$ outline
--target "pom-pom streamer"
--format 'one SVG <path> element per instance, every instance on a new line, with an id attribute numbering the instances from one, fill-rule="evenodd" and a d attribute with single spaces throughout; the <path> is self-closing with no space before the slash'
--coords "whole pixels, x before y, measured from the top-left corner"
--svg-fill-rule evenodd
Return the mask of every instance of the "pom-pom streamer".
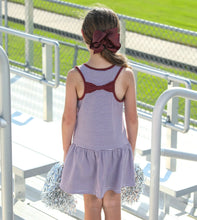
<path id="1" fill-rule="evenodd" d="M 48 173 L 47 176 L 44 186 L 41 193 L 41 200 L 49 207 L 53 209 L 56 209 L 65 213 L 71 214 L 74 212 L 76 212 L 76 205 L 77 201 L 72 194 L 69 194 L 65 192 L 61 189 L 59 185 L 60 185 L 63 167 L 63 164 L 59 162 L 54 165 Z"/>
<path id="2" fill-rule="evenodd" d="M 144 175 L 143 171 L 138 164 L 135 164 L 135 186 L 133 187 L 128 186 L 124 187 L 121 188 L 121 200 L 122 204 L 125 203 L 131 203 L 136 202 L 138 201 L 143 190 L 144 180 Z"/>
<path id="3" fill-rule="evenodd" d="M 75 199 L 73 194 L 71 194 L 64 192 L 60 187 L 61 177 L 62 175 L 63 165 L 64 164 L 59 162 L 54 165 L 48 173 L 47 176 L 46 180 L 41 193 L 41 198 L 42 202 L 46 204 L 46 206 L 60 211 L 65 213 L 72 214 L 76 212 L 76 208 L 77 200 Z M 136 202 L 138 201 L 143 189 L 144 179 L 144 175 L 143 171 L 140 167 L 139 165 L 135 164 L 135 185 L 134 187 L 126 186 L 121 188 L 121 199 L 122 203 L 131 203 Z"/>

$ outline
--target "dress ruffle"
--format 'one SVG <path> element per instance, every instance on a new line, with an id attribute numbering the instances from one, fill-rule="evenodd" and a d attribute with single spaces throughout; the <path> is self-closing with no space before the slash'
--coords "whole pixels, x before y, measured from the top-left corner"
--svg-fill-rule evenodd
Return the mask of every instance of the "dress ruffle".
<path id="1" fill-rule="evenodd" d="M 78 146 L 73 143 L 70 146 L 64 165 L 60 186 L 61 189 L 66 192 L 72 194 L 93 194 L 97 196 L 97 198 L 103 198 L 106 191 L 111 190 L 117 193 L 121 193 L 121 189 L 129 186 L 132 187 L 135 185 L 135 178 L 133 158 L 132 151 L 130 143 L 124 145 L 118 148 L 111 149 L 99 150 L 88 149 L 87 147 Z"/>

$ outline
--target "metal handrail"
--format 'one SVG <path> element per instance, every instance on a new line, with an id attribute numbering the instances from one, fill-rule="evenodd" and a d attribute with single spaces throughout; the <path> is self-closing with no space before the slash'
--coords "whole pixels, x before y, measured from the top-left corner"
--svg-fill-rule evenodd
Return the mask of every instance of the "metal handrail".
<path id="1" fill-rule="evenodd" d="M 20 37 L 30 40 L 42 43 L 43 44 L 50 45 L 55 47 L 55 82 L 52 82 L 48 81 L 43 77 L 33 75 L 27 72 L 25 72 L 19 69 L 13 68 L 12 67 L 10 68 L 11 72 L 12 72 L 20 76 L 21 76 L 32 79 L 33 80 L 38 81 L 43 84 L 47 85 L 54 88 L 57 88 L 59 85 L 60 67 L 59 68 L 60 63 L 59 52 L 59 44 L 57 41 L 42 37 L 34 35 L 12 29 L 0 26 L 0 32 L 4 32 L 5 33 L 14 35 Z"/>
<path id="2" fill-rule="evenodd" d="M 195 91 L 183 88 L 177 88 L 177 87 L 164 91 L 158 99 L 155 105 L 153 113 L 152 126 L 152 140 L 151 161 L 151 168 L 150 189 L 150 205 L 149 209 L 150 213 L 149 218 L 151 220 L 158 220 L 159 200 L 159 186 L 160 170 L 160 166 L 161 144 L 161 118 L 163 110 L 168 100 L 173 97 L 179 97 L 186 98 L 190 100 L 194 100 L 197 101 L 197 91 Z M 182 157 L 179 153 L 179 158 L 183 157 L 184 160 L 186 155 L 182 152 Z M 167 153 L 173 155 L 174 152 L 170 152 L 172 153 L 166 151 Z"/>
<path id="3" fill-rule="evenodd" d="M 10 82 L 10 74 L 8 57 L 2 47 L 0 45 L 0 135 L 1 157 L 1 161 L 2 191 L 2 219 L 5 220 L 12 220 L 13 218 L 13 197 L 12 176 L 12 150 L 11 127 L 11 109 Z"/>
<path id="4" fill-rule="evenodd" d="M 132 67 L 134 71 L 140 71 L 144 73 L 150 74 L 150 75 L 158 77 L 166 80 L 184 84 L 187 89 L 191 89 L 191 82 L 189 79 L 179 76 L 170 74 L 170 73 L 145 65 L 137 63 L 138 62 L 130 62 L 130 64 Z M 183 127 L 181 124 L 176 124 L 176 125 L 172 123 L 167 121 L 162 123 L 164 124 L 163 125 L 174 130 L 184 133 L 188 131 L 189 130 L 190 118 L 190 100 L 186 99 L 185 100 L 185 113 L 184 115 L 185 119 Z M 150 117 L 147 118 L 150 119 Z"/>
<path id="5" fill-rule="evenodd" d="M 190 153 L 186 152 L 184 152 L 174 149 L 161 149 L 161 155 L 166 157 L 170 157 L 178 159 L 181 159 L 193 161 L 197 161 L 197 154 Z"/>

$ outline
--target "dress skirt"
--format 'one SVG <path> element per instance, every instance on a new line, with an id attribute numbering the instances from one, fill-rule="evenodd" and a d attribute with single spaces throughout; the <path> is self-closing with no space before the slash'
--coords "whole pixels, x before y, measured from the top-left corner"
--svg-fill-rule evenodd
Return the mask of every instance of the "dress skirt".
<path id="1" fill-rule="evenodd" d="M 61 179 L 60 188 L 64 191 L 71 194 L 92 194 L 97 196 L 97 198 L 103 198 L 106 191 L 111 190 L 117 193 L 121 193 L 121 188 L 128 186 L 135 186 L 135 176 L 134 169 L 133 156 L 131 147 L 130 143 L 124 145 L 113 149 L 108 149 L 107 147 L 103 150 L 97 150 L 89 149 L 84 146 L 77 146 L 76 144 L 72 143 L 69 148 L 65 161 Z"/>

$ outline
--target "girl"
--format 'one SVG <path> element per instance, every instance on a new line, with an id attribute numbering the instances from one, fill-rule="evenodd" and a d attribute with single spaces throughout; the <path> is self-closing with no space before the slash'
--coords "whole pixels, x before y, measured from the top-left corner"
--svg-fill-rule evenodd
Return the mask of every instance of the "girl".
<path id="1" fill-rule="evenodd" d="M 138 121 L 136 105 L 135 88 L 134 77 L 131 68 L 128 66 L 126 58 L 122 55 L 116 53 L 120 47 L 119 38 L 120 26 L 118 17 L 112 10 L 103 8 L 97 8 L 90 11 L 85 18 L 82 27 L 82 34 L 89 50 L 90 56 L 88 62 L 76 67 L 68 72 L 66 86 L 66 94 L 65 107 L 62 120 L 62 131 L 64 155 L 64 166 L 60 188 L 66 192 L 73 194 L 83 194 L 84 198 L 85 216 L 85 220 L 101 220 L 101 209 L 103 208 L 106 220 L 121 220 L 121 188 L 127 186 L 134 186 L 135 182 L 134 177 L 134 155 L 138 126 Z M 123 103 L 125 106 L 126 130 L 123 119 Z M 72 135 L 73 139 L 71 144 Z"/>

